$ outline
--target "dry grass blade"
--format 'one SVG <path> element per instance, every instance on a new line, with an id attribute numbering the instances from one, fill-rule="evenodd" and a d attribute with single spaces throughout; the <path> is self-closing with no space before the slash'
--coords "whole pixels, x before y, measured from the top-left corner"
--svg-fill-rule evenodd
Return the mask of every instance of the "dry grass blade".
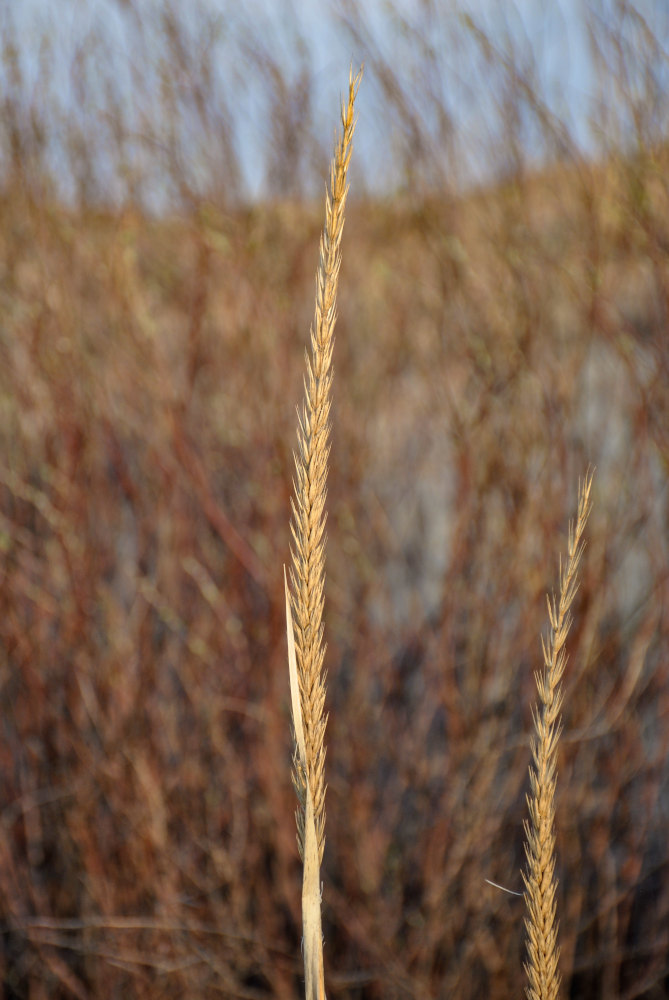
<path id="1" fill-rule="evenodd" d="M 354 104 L 361 77 L 350 73 L 348 101 L 342 103 L 342 132 L 336 144 L 330 179 L 330 189 L 326 194 L 326 222 L 321 239 L 316 294 L 315 318 L 311 331 L 311 356 L 306 359 L 305 402 L 298 420 L 298 447 L 295 459 L 296 475 L 291 528 L 293 541 L 290 598 L 287 592 L 287 614 L 291 691 L 296 748 L 293 778 L 299 802 L 297 814 L 298 842 L 304 865 L 302 897 L 306 1000 L 324 999 L 324 986 L 320 906 L 320 868 L 324 844 L 324 769 L 325 695 L 323 623 L 325 536 L 325 505 L 328 470 L 333 347 L 336 316 L 336 297 L 347 191 L 347 172 L 351 155 L 354 130 Z"/>
<path id="2" fill-rule="evenodd" d="M 580 484 L 576 525 L 570 525 L 566 566 L 560 568 L 560 600 L 548 599 L 550 630 L 548 642 L 542 641 L 544 661 L 543 672 L 535 674 L 540 703 L 534 711 L 535 735 L 532 742 L 533 763 L 530 769 L 529 821 L 525 825 L 528 870 L 523 875 L 528 914 L 526 920 L 528 960 L 525 967 L 528 978 L 527 1000 L 555 1000 L 559 994 L 560 982 L 555 896 L 556 884 L 554 876 L 555 861 L 554 806 L 556 779 L 556 754 L 561 729 L 560 714 L 562 699 L 561 682 L 566 663 L 565 643 L 572 621 L 570 608 L 578 587 L 578 571 L 584 545 L 582 538 L 591 507 L 592 472 L 588 471 L 584 481 Z"/>
<path id="3" fill-rule="evenodd" d="M 303 946 L 305 965 L 305 978 L 307 998 L 325 998 L 320 902 L 320 863 L 314 817 L 313 801 L 308 783 L 304 783 L 305 809 L 302 825 L 304 830 L 303 859 L 304 868 L 302 898 L 303 924 Z M 286 597 L 286 610 L 291 706 L 295 738 L 295 765 L 301 776 L 306 774 L 307 756 L 300 704 L 296 649 L 289 591 L 284 568 L 284 577 Z"/>

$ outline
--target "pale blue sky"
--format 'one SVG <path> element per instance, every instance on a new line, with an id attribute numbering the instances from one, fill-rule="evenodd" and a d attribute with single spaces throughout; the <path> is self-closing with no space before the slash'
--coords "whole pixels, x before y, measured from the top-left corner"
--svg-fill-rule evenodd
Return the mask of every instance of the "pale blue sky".
<path id="1" fill-rule="evenodd" d="M 374 72 L 375 54 L 385 59 L 407 92 L 420 94 L 423 86 L 434 88 L 460 135 L 459 181 L 484 179 L 499 125 L 499 101 L 503 93 L 502 77 L 491 72 L 462 14 L 484 31 L 500 54 L 511 42 L 522 56 L 535 58 L 535 81 L 550 109 L 568 123 L 573 138 L 588 152 L 593 143 L 590 121 L 597 118 L 597 82 L 583 14 L 587 10 L 603 23 L 617 0 L 467 0 L 426 3 L 419 0 L 367 0 L 361 5 L 373 51 L 346 29 L 346 0 L 245 0 L 244 5 L 223 0 L 193 0 L 188 4 L 175 4 L 180 16 L 192 11 L 192 49 L 211 40 L 198 29 L 203 12 L 217 28 L 214 56 L 217 77 L 231 105 L 245 191 L 251 196 L 262 194 L 267 182 L 268 85 L 251 53 L 264 50 L 277 60 L 289 80 L 297 76 L 301 65 L 309 64 L 315 142 L 326 150 L 331 145 L 338 99 L 346 84 L 349 64 L 365 61 L 370 69 L 359 97 L 358 168 L 368 188 L 383 190 L 402 182 L 396 175 L 397 150 L 407 138 L 383 101 L 379 79 Z M 84 94 L 74 92 L 69 73 L 78 52 L 91 56 L 89 39 L 98 32 L 106 39 L 105 59 L 113 57 L 115 88 L 131 102 L 138 99 L 130 67 L 151 64 L 151 35 L 135 36 L 130 9 L 139 10 L 143 17 L 165 7 L 159 0 L 21 0 L 11 8 L 28 77 L 38 74 L 40 37 L 49 39 L 52 55 L 50 69 L 65 107 L 84 108 L 91 117 L 105 102 L 92 77 Z M 637 6 L 664 44 L 669 33 L 669 1 L 638 0 Z M 439 130 L 434 108 L 421 98 L 413 109 L 428 132 Z M 432 77 L 426 81 L 426 56 L 417 39 L 432 48 Z M 526 138 L 529 147 L 534 146 L 531 122 Z"/>

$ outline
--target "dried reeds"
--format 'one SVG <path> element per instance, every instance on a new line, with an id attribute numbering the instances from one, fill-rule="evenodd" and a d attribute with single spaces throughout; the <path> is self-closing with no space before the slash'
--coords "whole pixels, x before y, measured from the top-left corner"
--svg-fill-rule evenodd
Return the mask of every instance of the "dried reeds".
<path id="1" fill-rule="evenodd" d="M 584 545 L 582 538 L 591 507 L 592 472 L 588 472 L 579 488 L 578 509 L 575 527 L 570 523 L 566 566 L 560 566 L 560 587 L 559 600 L 548 598 L 550 631 L 547 643 L 542 639 L 544 663 L 542 672 L 536 674 L 539 703 L 534 712 L 535 734 L 532 743 L 533 764 L 530 769 L 529 821 L 525 823 L 527 872 L 523 874 L 528 915 L 525 919 L 528 957 L 525 967 L 528 978 L 526 993 L 528 1000 L 554 1000 L 559 996 L 560 983 L 555 894 L 555 839 L 554 828 L 557 748 L 561 730 L 562 680 L 567 658 L 565 644 L 572 621 L 570 609 L 578 587 L 578 571 Z"/>
<path id="2" fill-rule="evenodd" d="M 326 221 L 320 244 L 314 324 L 311 329 L 311 357 L 306 356 L 305 399 L 298 421 L 295 492 L 292 508 L 291 591 L 286 586 L 286 602 L 293 724 L 295 733 L 294 782 L 299 804 L 297 815 L 298 844 L 304 867 L 302 898 L 306 1000 L 321 1000 L 325 997 L 322 951 L 320 869 L 323 854 L 325 817 L 324 736 L 327 718 L 324 714 L 325 691 L 323 626 L 325 535 L 325 504 L 328 472 L 332 367 L 337 290 L 349 166 L 354 130 L 354 104 L 362 73 L 355 77 L 350 71 L 348 101 L 341 104 L 342 132 L 336 143 L 330 178 L 330 190 L 326 192 Z"/>

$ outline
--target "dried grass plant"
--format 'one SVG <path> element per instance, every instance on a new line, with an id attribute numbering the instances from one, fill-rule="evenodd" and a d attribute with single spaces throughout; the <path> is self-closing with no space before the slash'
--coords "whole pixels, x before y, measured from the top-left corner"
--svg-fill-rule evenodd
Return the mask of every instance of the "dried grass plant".
<path id="1" fill-rule="evenodd" d="M 542 639 L 544 664 L 542 672 L 535 675 L 540 703 L 534 711 L 535 734 L 532 743 L 533 764 L 530 769 L 529 821 L 525 824 L 528 871 L 523 873 L 527 908 L 526 927 L 528 960 L 526 964 L 528 1000 L 556 1000 L 560 990 L 558 924 L 556 919 L 555 840 L 554 828 L 557 751 L 561 731 L 562 681 L 567 659 L 565 644 L 572 623 L 571 606 L 578 588 L 578 572 L 584 546 L 583 534 L 591 507 L 592 472 L 589 471 L 579 487 L 577 522 L 569 528 L 567 560 L 565 565 L 560 567 L 560 585 L 559 600 L 548 598 L 550 630 L 547 642 Z"/>
<path id="2" fill-rule="evenodd" d="M 323 854 L 325 817 L 324 736 L 327 719 L 324 713 L 325 690 L 323 625 L 326 499 L 329 449 L 332 361 L 336 315 L 336 299 L 347 192 L 347 175 L 355 126 L 354 105 L 361 77 L 350 72 L 348 100 L 341 105 L 342 132 L 337 142 L 331 168 L 330 191 L 326 193 L 326 221 L 320 244 L 314 323 L 311 330 L 311 358 L 306 357 L 305 399 L 302 411 L 298 416 L 298 449 L 295 457 L 296 475 L 291 527 L 293 540 L 290 597 L 286 591 L 289 661 L 295 750 L 293 778 L 299 805 L 297 812 L 298 845 L 303 863 L 302 908 L 306 998 L 325 997 L 322 947 L 320 869 Z"/>
<path id="3" fill-rule="evenodd" d="M 502 897 L 483 878 L 515 887 L 527 865 L 521 820 L 530 756 L 519 718 L 536 697 L 531 656 L 545 583 L 545 545 L 564 518 L 566 484 L 595 457 L 598 518 L 589 520 L 565 676 L 565 731 L 559 738 L 556 831 L 561 994 L 591 1000 L 669 999 L 669 532 L 669 393 L 666 306 L 669 284 L 666 17 L 641 2 L 578 4 L 573 26 L 588 41 L 596 100 L 587 136 L 558 116 L 542 70 L 551 32 L 494 34 L 497 15 L 467 24 L 436 3 L 420 5 L 408 31 L 404 5 L 388 0 L 380 23 L 370 5 L 347 3 L 346 51 L 363 54 L 374 119 L 366 150 L 357 125 L 338 313 L 334 392 L 327 503 L 327 837 L 324 921 L 327 993 L 357 1000 L 524 998 L 524 898 Z M 227 19 L 206 0 L 183 5 L 97 5 L 66 32 L 42 17 L 27 32 L 21 4 L 4 4 L 1 17 L 0 225 L 0 983 L 13 997 L 291 1000 L 305 995 L 292 790 L 286 778 L 285 601 L 272 576 L 273 551 L 288 551 L 294 413 L 296 329 L 308 334 L 331 133 L 321 127 L 323 66 L 297 3 L 268 31 L 249 9 Z M 253 67 L 253 86 L 238 94 L 239 55 Z M 460 110 L 490 124 L 486 138 L 468 130 Z M 246 169 L 250 133 L 258 136 L 251 176 Z"/>

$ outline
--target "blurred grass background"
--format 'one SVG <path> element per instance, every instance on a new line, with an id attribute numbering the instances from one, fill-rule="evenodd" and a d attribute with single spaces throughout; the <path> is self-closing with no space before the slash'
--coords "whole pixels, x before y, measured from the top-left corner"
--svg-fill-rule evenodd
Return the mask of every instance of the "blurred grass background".
<path id="1" fill-rule="evenodd" d="M 669 304 L 669 16 L 663 4 L 605 1 L 555 7 L 548 21 L 526 7 L 343 4 L 322 9 L 329 51 L 300 6 L 282 5 L 269 34 L 264 16 L 208 4 L 82 3 L 2 9 L 0 100 L 0 967 L 5 998 L 296 997 L 301 991 L 299 867 L 295 839 L 282 571 L 286 558 L 296 410 L 312 306 L 327 159 L 349 62 L 366 62 L 344 246 L 337 334 L 326 617 L 329 708 L 324 912 L 328 995 L 354 998 L 511 996 L 523 991 L 523 901 L 486 885 L 487 878 L 519 892 L 531 715 L 547 589 L 553 588 L 579 476 L 596 464 L 595 500 L 570 646 L 557 802 L 558 894 L 565 996 L 654 999 L 669 996 L 669 644 L 668 640 Z M 575 46 L 555 57 L 559 31 Z"/>

